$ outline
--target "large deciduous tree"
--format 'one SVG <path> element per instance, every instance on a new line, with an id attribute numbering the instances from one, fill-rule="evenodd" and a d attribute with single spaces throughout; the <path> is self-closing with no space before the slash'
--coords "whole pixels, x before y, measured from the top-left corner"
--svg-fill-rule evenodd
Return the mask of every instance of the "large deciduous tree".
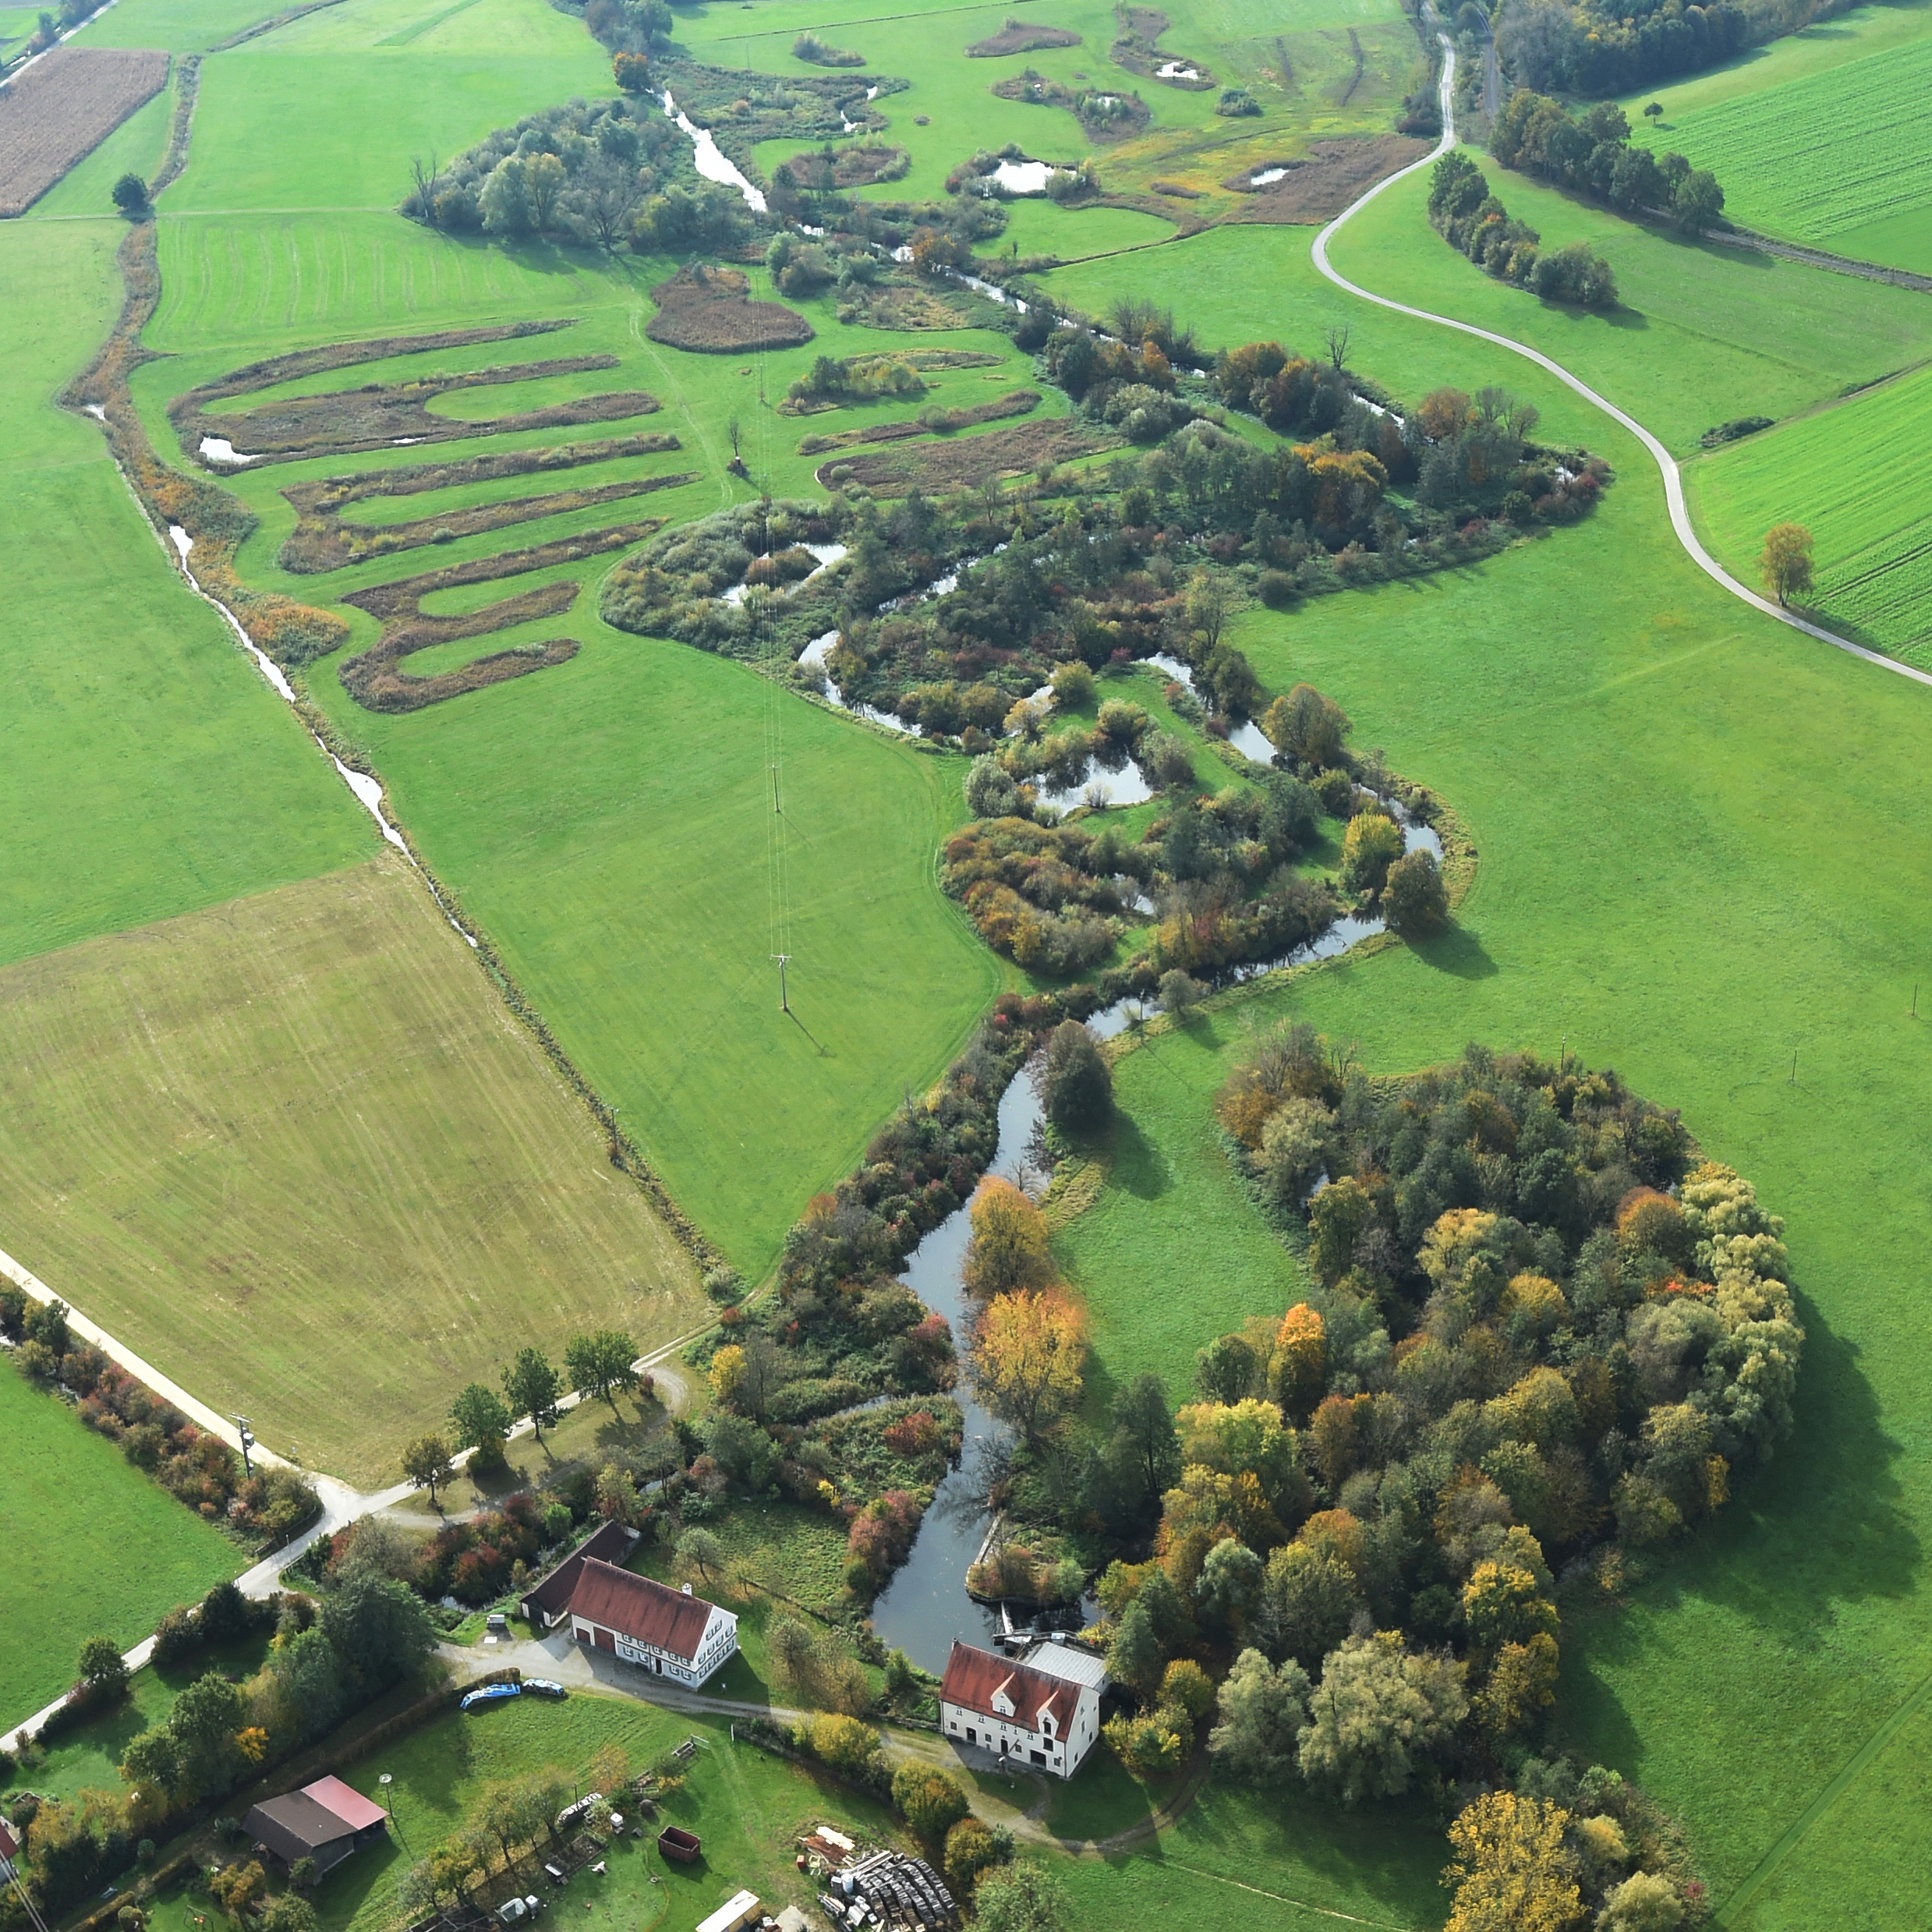
<path id="1" fill-rule="evenodd" d="M 1065 1294 L 1054 1290 L 1035 1293 L 1017 1293 L 996 1297 L 980 1318 L 971 1359 L 976 1379 L 989 1406 L 1031 1440 L 1046 1434 L 1079 1399 L 1086 1344 L 1085 1312 Z"/>
<path id="2" fill-rule="evenodd" d="M 1793 522 L 1777 524 L 1767 534 L 1759 565 L 1763 582 L 1782 606 L 1788 606 L 1792 596 L 1801 596 L 1812 589 L 1813 538 L 1806 526 Z"/>

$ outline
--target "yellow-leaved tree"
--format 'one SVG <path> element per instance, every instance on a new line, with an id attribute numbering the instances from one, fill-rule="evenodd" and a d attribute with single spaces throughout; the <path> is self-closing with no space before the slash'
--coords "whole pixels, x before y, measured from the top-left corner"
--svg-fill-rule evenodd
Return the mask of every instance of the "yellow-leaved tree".
<path id="1" fill-rule="evenodd" d="M 988 1406 L 1031 1440 L 1046 1434 L 1080 1399 L 1088 1330 L 1084 1311 L 1061 1290 L 1011 1293 L 996 1296 L 978 1321 L 971 1358 L 976 1382 Z"/>
<path id="2" fill-rule="evenodd" d="M 1456 1885 L 1453 1909 L 1445 1932 L 1563 1932 L 1584 1916 L 1575 1858 L 1562 1842 L 1569 1814 L 1552 1803 L 1502 1791 L 1482 1796 L 1464 1810 L 1450 1827 L 1449 1836 L 1458 1856 L 1445 1873 L 1445 1881 Z"/>
<path id="3" fill-rule="evenodd" d="M 1055 1280 L 1046 1220 L 1026 1194 L 1009 1181 L 989 1174 L 981 1184 L 972 1200 L 970 1215 L 972 1233 L 964 1266 L 964 1281 L 970 1291 L 984 1297 L 1046 1288 Z"/>

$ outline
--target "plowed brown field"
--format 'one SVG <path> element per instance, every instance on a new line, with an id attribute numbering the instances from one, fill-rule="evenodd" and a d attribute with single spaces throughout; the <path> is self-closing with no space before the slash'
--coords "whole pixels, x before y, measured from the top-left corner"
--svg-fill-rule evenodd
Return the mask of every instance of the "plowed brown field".
<path id="1" fill-rule="evenodd" d="M 62 46 L 50 51 L 0 93 L 0 218 L 19 216 L 165 83 L 168 71 L 168 55 L 156 50 L 80 49 Z"/>

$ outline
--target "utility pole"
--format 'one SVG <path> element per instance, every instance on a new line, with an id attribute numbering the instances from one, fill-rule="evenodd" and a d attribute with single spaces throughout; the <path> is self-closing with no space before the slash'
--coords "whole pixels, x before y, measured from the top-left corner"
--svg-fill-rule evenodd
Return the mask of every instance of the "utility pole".
<path id="1" fill-rule="evenodd" d="M 244 1460 L 245 1475 L 251 1480 L 253 1473 L 249 1453 L 256 1441 L 253 1435 L 249 1418 L 239 1415 L 232 1415 L 230 1419 L 236 1424 L 239 1431 L 240 1446 Z"/>
<path id="2" fill-rule="evenodd" d="M 781 953 L 772 955 L 780 966 L 781 993 L 781 1011 L 789 1014 L 788 996 L 787 988 L 787 968 L 791 955 Z"/>
<path id="3" fill-rule="evenodd" d="M 774 763 L 770 768 L 772 780 L 774 816 L 779 816 L 780 812 L 779 794 L 778 766 Z"/>
<path id="4" fill-rule="evenodd" d="M 18 1845 L 6 1821 L 0 1818 L 0 1878 L 11 1882 L 23 1906 L 33 1932 L 48 1932 L 47 1927 L 31 1896 L 16 1863 L 19 1855 Z"/>

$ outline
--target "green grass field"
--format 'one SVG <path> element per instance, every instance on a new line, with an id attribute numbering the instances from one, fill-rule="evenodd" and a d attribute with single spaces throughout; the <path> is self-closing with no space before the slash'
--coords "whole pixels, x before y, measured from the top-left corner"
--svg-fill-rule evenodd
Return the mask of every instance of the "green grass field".
<path id="1" fill-rule="evenodd" d="M 1932 307 L 1921 295 L 1645 229 L 1507 172 L 1476 154 L 1509 211 L 1537 228 L 1548 246 L 1583 239 L 1613 263 L 1622 306 L 1608 315 L 1564 307 L 1490 279 L 1426 226 L 1427 170 L 1385 192 L 1334 241 L 1330 257 L 1343 275 L 1377 291 L 1399 288 L 1403 300 L 1510 334 L 1555 357 L 1634 414 L 1679 454 L 1693 449 L 1704 430 L 1744 415 L 1783 417 L 1855 383 L 1870 381 L 1932 354 Z M 1350 364 L 1411 398 L 1445 381 L 1471 390 L 1489 380 L 1525 390 L 1530 366 L 1442 331 L 1414 331 L 1403 319 L 1372 310 L 1320 279 L 1310 262 L 1308 230 L 1230 228 L 1053 272 L 1046 284 L 1078 307 L 1102 313 L 1117 295 L 1141 292 L 1171 303 L 1213 349 L 1270 336 L 1314 350 L 1331 321 L 1351 325 Z M 1585 439 L 1601 417 L 1580 402 L 1546 409 L 1545 429 Z"/>
<path id="2" fill-rule="evenodd" d="M 0 1711 L 7 1729 L 58 1697 L 73 1680 L 80 1645 L 92 1635 L 107 1634 L 124 1649 L 144 1638 L 168 1608 L 200 1598 L 216 1582 L 239 1573 L 247 1561 L 238 1547 L 124 1459 L 112 1443 L 89 1430 L 62 1402 L 30 1386 L 5 1363 L 0 1365 L 0 1541 L 9 1558 L 0 1576 L 0 1619 L 9 1635 L 0 1651 Z"/>
<path id="3" fill-rule="evenodd" d="M 1778 522 L 1799 516 L 1814 535 L 1815 589 L 1805 602 L 1836 628 L 1911 662 L 1923 663 L 1932 643 L 1932 536 L 1926 509 L 1932 495 L 1924 430 L 1932 416 L 1932 372 L 1922 370 L 1700 459 L 1686 469 L 1687 487 L 1701 525 L 1736 575 L 1753 580 L 1764 532 Z"/>
<path id="4" fill-rule="evenodd" d="M 702 1741 L 686 1770 L 687 1786 L 666 1806 L 663 1820 L 698 1831 L 705 1849 L 696 1866 L 668 1865 L 651 1842 L 618 1839 L 610 1848 L 607 1875 L 580 1874 L 551 1907 L 559 1920 L 603 1931 L 610 1927 L 687 1932 L 740 1888 L 756 1890 L 772 1911 L 808 1895 L 792 1863 L 797 1835 L 826 1821 L 878 1840 L 891 1834 L 883 1809 L 732 1739 L 725 1719 L 695 1717 L 611 1696 L 575 1693 L 560 1705 L 528 1700 L 472 1718 L 451 1713 L 363 1760 L 344 1774 L 356 1789 L 393 1802 L 398 1826 L 389 1838 L 331 1873 L 314 1895 L 324 1932 L 384 1932 L 402 1922 L 395 1886 L 411 1862 L 455 1833 L 469 1817 L 486 1785 L 553 1767 L 580 1781 L 599 1748 L 615 1743 L 640 1771 L 690 1735 Z M 187 1932 L 190 1901 L 179 1894 L 156 1916 L 165 1932 Z M 529 1884 L 552 1891 L 532 1868 Z M 386 1771 L 395 1782 L 385 1791 L 377 1780 Z"/>
<path id="5" fill-rule="evenodd" d="M 1753 52 L 1725 68 L 1660 91 L 1666 111 L 1652 129 L 1638 111 L 1644 95 L 1627 103 L 1641 137 L 1660 150 L 1675 150 L 1714 172 L 1725 189 L 1728 218 L 1777 237 L 1916 272 L 1932 271 L 1932 196 L 1918 170 L 1920 105 L 1932 72 L 1932 14 L 1920 4 L 1860 9 Z"/>
<path id="6" fill-rule="evenodd" d="M 1455 934 L 1426 951 L 1391 950 L 1251 1003 L 1307 1015 L 1378 1072 L 1454 1053 L 1468 1038 L 1575 1050 L 1685 1113 L 1787 1218 L 1809 1332 L 1801 1444 L 1740 1499 L 1714 1534 L 1675 1555 L 1619 1615 L 1572 1626 L 1566 1640 L 1568 1707 L 1582 1743 L 1684 1814 L 1729 1923 L 1752 1932 L 1925 1917 L 1925 1661 L 1932 1629 L 1920 1576 L 1931 1506 L 1918 1259 L 1930 1230 L 1920 1180 L 1923 1046 L 1907 1013 L 1931 934 L 1917 883 L 1932 857 L 1915 806 L 1923 692 L 1750 614 L 1688 564 L 1642 452 L 1530 366 L 1491 348 L 1368 309 L 1315 277 L 1305 231 L 1246 228 L 1138 249 L 1059 271 L 1051 285 L 1089 310 L 1122 293 L 1169 303 L 1212 345 L 1272 335 L 1307 349 L 1333 320 L 1353 326 L 1350 362 L 1404 396 L 1499 381 L 1536 400 L 1549 434 L 1603 451 L 1622 477 L 1591 522 L 1474 568 L 1242 621 L 1239 638 L 1272 688 L 1304 677 L 1333 693 L 1357 718 L 1357 740 L 1454 801 L 1482 855 Z M 683 648 L 607 632 L 579 610 L 578 659 L 413 717 L 356 711 L 324 664 L 316 696 L 368 750 L 398 812 L 683 1202 L 755 1267 L 805 1196 L 851 1160 L 897 1096 L 941 1064 L 1000 976 L 936 894 L 932 845 L 959 812 L 957 766 L 776 699 L 748 671 Z M 681 516 L 716 507 L 722 418 L 755 424 L 747 456 L 777 490 L 800 489 L 799 424 L 756 412 L 751 359 L 682 357 L 646 345 L 644 291 L 669 266 L 511 253 L 421 235 L 388 213 L 412 147 L 449 152 L 493 124 L 603 83 L 602 58 L 564 16 L 517 0 L 353 0 L 208 64 L 194 160 L 161 221 L 165 296 L 136 394 L 151 428 L 170 394 L 255 355 L 347 334 L 577 313 L 582 347 L 614 346 L 700 482 L 652 506 Z M 1343 272 L 1391 294 L 1535 342 L 1651 423 L 1674 449 L 1734 416 L 1798 416 L 1932 353 L 1923 296 L 1662 237 L 1491 169 L 1510 209 L 1555 243 L 1585 238 L 1612 257 L 1626 308 L 1581 316 L 1488 281 L 1426 227 L 1420 178 L 1383 196 L 1341 239 Z M 1092 1307 L 1102 1385 L 1144 1365 L 1180 1392 L 1196 1347 L 1244 1312 L 1279 1308 L 1294 1292 L 1290 1261 L 1218 1166 L 1208 1109 L 1240 1018 L 1226 1012 L 1129 1055 L 1113 1187 L 1059 1237 Z M 1415 1813 L 1358 1817 L 1212 1790 L 1146 1853 L 1070 1867 L 1085 1923 L 1346 1913 L 1382 1925 L 1440 1921 L 1439 1821 Z M 1102 158 L 1110 184 L 1208 183 L 1335 126 L 1383 127 L 1414 63 L 1413 30 L 1385 9 L 1360 21 L 1339 0 L 1283 23 L 1251 2 L 1214 0 L 1178 14 L 1162 46 L 1255 86 L 1261 123 L 1219 123 L 1208 97 L 1145 87 L 1149 135 Z M 915 83 L 885 104 L 915 166 L 885 196 L 935 192 L 948 168 L 982 144 L 1070 155 L 1086 145 L 1065 115 L 990 99 L 991 80 L 1021 62 L 965 62 L 958 50 L 1003 17 L 997 6 L 879 19 L 853 5 L 690 9 L 679 36 L 700 55 L 794 71 L 784 49 L 808 25 Z M 280 782 L 239 798 L 270 753 L 212 734 L 193 770 L 239 773 L 232 825 L 191 864 L 189 830 L 82 871 L 100 904 L 76 913 L 49 830 L 19 875 L 41 893 L 22 953 L 341 868 L 369 836 L 338 812 L 340 847 L 286 859 Z M 1845 506 L 1806 420 L 1694 469 L 1701 513 L 1729 555 L 1774 494 L 1816 519 L 1828 572 L 1855 532 L 1891 554 L 1911 510 L 1909 451 L 1888 458 L 1906 479 Z M 9 408 L 106 486 L 81 508 L 100 530 L 116 497 L 87 428 L 30 407 L 93 340 L 113 302 L 111 222 L 17 224 L 0 242 L 63 288 Z M 781 717 L 794 834 L 793 1030 L 771 1009 L 764 734 Z M 487 1732 L 426 1732 L 402 1824 L 454 1821 L 491 1765 Z M 10 777 L 28 816 L 137 737 L 115 705 Z M 102 38 L 206 45 L 242 23 L 230 0 L 121 0 Z M 723 1851 L 761 1871 L 793 1797 L 716 1769 Z M 294 588 L 271 561 L 288 523 L 274 487 L 329 466 L 281 465 L 239 485 L 264 522 L 242 565 L 253 582 Z M 1086 36 L 1081 48 L 1024 58 L 1057 78 L 1103 71 L 1112 11 L 1081 0 L 1044 16 Z M 324 1905 L 331 1932 L 376 1932 L 393 1877 L 373 1862 Z M 1850 403 L 1834 426 L 1874 462 L 1895 449 Z M 1761 58 L 1795 83 L 1828 25 Z M 943 402 L 1012 385 L 1011 367 L 949 378 Z M 391 564 L 299 581 L 305 595 L 400 575 Z M 801 358 L 849 350 L 827 304 Z M 1344 107 L 1348 27 L 1363 34 L 1364 88 Z M 1064 1814 L 1116 1821 L 1112 1786 Z M 154 569 L 126 547 L 129 610 Z M 536 1746 L 579 1762 L 587 1732 Z"/>
<path id="7" fill-rule="evenodd" d="M 472 1378 L 488 1381 L 525 1341 L 561 1350 L 575 1329 L 621 1325 L 646 1347 L 701 1324 L 707 1310 L 689 1259 L 635 1185 L 610 1169 L 594 1123 L 507 1012 L 400 859 L 391 858 L 29 961 L 0 972 L 10 1046 L 0 1072 L 0 1154 L 9 1251 L 212 1407 L 246 1411 L 267 1447 L 368 1487 L 392 1482 L 402 1442 L 438 1424 L 451 1393 Z"/>

